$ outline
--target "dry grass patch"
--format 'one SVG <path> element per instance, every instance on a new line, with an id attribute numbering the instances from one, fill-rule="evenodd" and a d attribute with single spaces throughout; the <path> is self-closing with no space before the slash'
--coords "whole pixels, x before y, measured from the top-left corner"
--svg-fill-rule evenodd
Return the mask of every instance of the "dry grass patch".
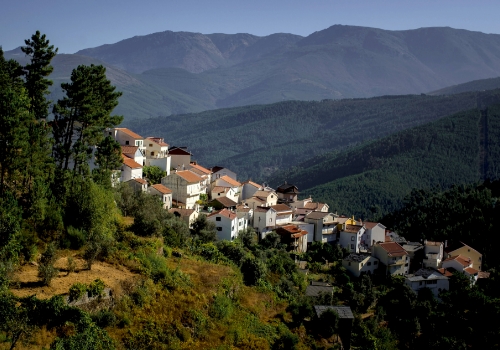
<path id="1" fill-rule="evenodd" d="M 84 269 L 85 263 L 84 259 L 73 257 L 76 265 L 76 272 L 68 274 L 66 271 L 68 264 L 68 257 L 63 257 L 58 259 L 55 265 L 60 271 L 58 276 L 53 279 L 50 286 L 42 286 L 39 281 L 38 274 L 38 267 L 28 264 L 22 266 L 15 276 L 17 287 L 12 289 L 12 293 L 16 296 L 23 297 L 35 295 L 40 299 L 47 299 L 55 295 L 67 294 L 70 286 L 77 282 L 88 284 L 98 278 L 104 281 L 106 285 L 112 289 L 115 294 L 120 294 L 121 290 L 121 282 L 138 276 L 122 266 L 114 266 L 107 263 L 99 262 L 95 262 L 92 266 L 92 270 L 88 270 Z"/>

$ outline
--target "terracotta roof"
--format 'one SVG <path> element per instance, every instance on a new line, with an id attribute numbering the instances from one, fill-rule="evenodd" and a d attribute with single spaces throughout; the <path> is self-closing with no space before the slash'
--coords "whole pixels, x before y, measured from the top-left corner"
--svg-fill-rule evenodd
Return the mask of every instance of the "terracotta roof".
<path id="1" fill-rule="evenodd" d="M 224 193 L 228 191 L 228 190 L 232 188 L 231 187 L 219 186 L 214 186 L 211 191 L 211 192 Z"/>
<path id="2" fill-rule="evenodd" d="M 452 272 L 445 268 L 441 268 L 436 271 L 440 272 L 442 274 L 447 277 L 451 277 L 453 274 Z"/>
<path id="3" fill-rule="evenodd" d="M 258 212 L 266 212 L 272 209 L 272 207 L 269 207 L 259 206 L 255 208 L 255 211 Z"/>
<path id="4" fill-rule="evenodd" d="M 466 268 L 464 270 L 467 272 L 472 275 L 476 274 L 480 271 L 473 268 L 469 267 Z"/>
<path id="5" fill-rule="evenodd" d="M 144 139 L 143 137 L 137 134 L 126 128 L 115 128 L 115 129 L 120 131 L 135 139 Z"/>
<path id="6" fill-rule="evenodd" d="M 223 180 L 233 186 L 242 186 L 240 185 L 242 184 L 226 175 L 225 175 L 221 177 L 220 176 L 220 180 Z"/>
<path id="7" fill-rule="evenodd" d="M 211 202 L 217 201 L 218 202 L 224 206 L 224 207 L 228 208 L 232 207 L 236 207 L 237 203 L 230 199 L 231 198 L 223 197 L 220 197 L 213 199 Z"/>
<path id="8" fill-rule="evenodd" d="M 262 203 L 266 203 L 266 199 L 260 197 L 252 196 L 254 197 L 249 198 L 254 200 L 257 201 L 258 201 Z"/>
<path id="9" fill-rule="evenodd" d="M 251 210 L 251 208 L 245 207 L 241 205 L 237 205 L 236 207 L 236 211 L 239 212 L 250 212 Z"/>
<path id="10" fill-rule="evenodd" d="M 408 254 L 404 249 L 402 246 L 395 242 L 388 242 L 384 243 L 380 243 L 379 246 L 383 248 L 387 253 L 388 256 L 392 257 L 403 256 Z"/>
<path id="11" fill-rule="evenodd" d="M 125 145 L 127 146 L 121 146 L 122 153 L 127 154 L 136 154 L 134 153 L 138 150 L 138 146 L 131 146 Z"/>
<path id="12" fill-rule="evenodd" d="M 150 140 L 156 143 L 160 146 L 164 147 L 168 147 L 169 145 L 166 143 L 165 143 L 163 138 L 155 137 L 147 137 L 147 140 Z"/>
<path id="13" fill-rule="evenodd" d="M 321 208 L 325 206 L 326 205 L 325 203 L 313 202 L 309 202 L 304 204 L 304 208 L 309 209 L 316 210 Z"/>
<path id="14" fill-rule="evenodd" d="M 371 229 L 379 224 L 380 223 L 375 222 L 371 222 L 365 221 L 364 224 L 366 229 Z"/>
<path id="15" fill-rule="evenodd" d="M 220 215 L 225 217 L 231 220 L 234 220 L 237 216 L 236 214 L 227 209 L 222 209 L 222 210 L 214 212 L 208 215 L 207 217 L 211 217 L 213 216 Z"/>
<path id="16" fill-rule="evenodd" d="M 161 193 L 164 194 L 168 194 L 172 193 L 172 190 L 171 190 L 165 186 L 161 184 L 157 184 L 150 186 L 155 189 Z"/>
<path id="17" fill-rule="evenodd" d="M 250 180 L 247 181 L 242 184 L 248 184 L 253 186 L 257 188 L 261 188 L 261 185 L 257 184 L 258 183 L 253 182 Z"/>
<path id="18" fill-rule="evenodd" d="M 207 174 L 204 172 L 196 168 L 192 167 L 187 170 L 190 171 L 198 175 L 203 178 L 207 178 L 208 174 Z"/>
<path id="19" fill-rule="evenodd" d="M 212 173 L 210 170 L 200 165 L 196 164 L 192 162 L 191 161 L 190 166 L 208 175 Z"/>
<path id="20" fill-rule="evenodd" d="M 141 165 L 133 160 L 133 159 L 127 157 L 122 154 L 123 162 L 124 165 L 128 166 L 128 167 L 133 169 L 138 168 L 142 168 L 142 165 Z"/>
<path id="21" fill-rule="evenodd" d="M 194 183 L 199 182 L 204 180 L 199 176 L 188 170 L 183 170 L 185 171 L 178 171 L 174 174 L 176 174 L 185 180 L 189 183 Z"/>
<path id="22" fill-rule="evenodd" d="M 361 230 L 363 226 L 361 225 L 346 225 L 345 229 L 342 231 L 347 232 L 356 233 L 360 231 L 358 230 Z"/>
<path id="23" fill-rule="evenodd" d="M 292 208 L 285 204 L 277 204 L 272 206 L 271 207 L 278 212 L 288 212 L 292 213 Z"/>
<path id="24" fill-rule="evenodd" d="M 457 255 L 446 259 L 442 262 L 449 261 L 450 261 L 454 260 L 458 262 L 463 266 L 466 267 L 470 265 L 472 261 L 468 258 L 461 255 Z"/>
<path id="25" fill-rule="evenodd" d="M 256 191 L 253 195 L 253 196 L 260 197 L 265 197 L 270 196 L 268 195 L 275 193 L 271 191 L 257 190 L 259 191 Z"/>
<path id="26" fill-rule="evenodd" d="M 133 178 L 135 179 L 131 179 L 143 185 L 148 183 L 147 182 L 147 181 L 141 178 Z"/>
<path id="27" fill-rule="evenodd" d="M 175 213 L 176 212 L 180 214 L 182 218 L 183 217 L 188 217 L 196 211 L 193 209 L 189 209 L 175 208 L 171 208 L 173 209 L 169 209 L 170 214 L 171 213 Z"/>
<path id="28" fill-rule="evenodd" d="M 315 219 L 322 219 L 327 216 L 329 215 L 329 213 L 323 212 L 317 212 L 313 211 L 306 215 L 306 218 Z"/>

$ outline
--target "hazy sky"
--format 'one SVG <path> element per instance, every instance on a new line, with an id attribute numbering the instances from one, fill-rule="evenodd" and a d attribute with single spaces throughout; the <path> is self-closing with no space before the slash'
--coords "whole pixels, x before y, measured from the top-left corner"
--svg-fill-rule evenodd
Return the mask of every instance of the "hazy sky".
<path id="1" fill-rule="evenodd" d="M 335 24 L 366 26 L 394 30 L 434 26 L 444 26 L 500 34 L 500 0 L 494 0 L 244 0 L 144 0 L 140 1 L 126 0 L 4 0 L 0 13 L 0 45 L 5 50 L 10 50 L 22 45 L 37 29 L 46 34 L 52 44 L 59 48 L 59 53 L 73 53 L 81 49 L 119 41 L 137 35 L 144 35 L 165 30 L 210 33 L 248 33 L 262 36 L 279 32 L 293 33 L 305 36 Z"/>

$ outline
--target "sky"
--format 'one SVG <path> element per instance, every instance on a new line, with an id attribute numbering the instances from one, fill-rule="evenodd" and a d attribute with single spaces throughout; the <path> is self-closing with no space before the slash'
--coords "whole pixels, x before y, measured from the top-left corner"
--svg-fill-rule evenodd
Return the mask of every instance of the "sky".
<path id="1" fill-rule="evenodd" d="M 494 0 L 244 0 L 106 0 L 5 0 L 0 11 L 0 46 L 6 51 L 24 45 L 24 41 L 38 30 L 45 34 L 52 44 L 59 48 L 59 53 L 74 53 L 81 49 L 112 43 L 138 35 L 145 35 L 166 30 L 211 33 L 248 33 L 261 36 L 277 33 L 290 33 L 305 36 L 337 24 L 373 27 L 391 30 L 415 29 L 420 27 L 445 26 L 482 32 L 500 34 L 500 1 Z"/>

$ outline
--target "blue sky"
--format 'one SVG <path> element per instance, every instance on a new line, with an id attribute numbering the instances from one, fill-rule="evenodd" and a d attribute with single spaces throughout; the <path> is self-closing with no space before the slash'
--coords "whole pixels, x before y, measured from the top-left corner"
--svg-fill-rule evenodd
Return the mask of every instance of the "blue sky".
<path id="1" fill-rule="evenodd" d="M 165 30 L 210 33 L 248 33 L 262 36 L 279 32 L 293 33 L 305 36 L 335 24 L 366 26 L 392 30 L 409 29 L 433 26 L 444 26 L 500 34 L 500 1 L 496 0 L 291 0 L 255 0 L 251 1 L 231 0 L 144 0 L 140 1 L 126 0 L 11 0 L 3 2 L 0 14 L 0 44 L 4 50 L 10 50 L 22 45 L 37 29 L 46 34 L 52 44 L 59 48 L 59 53 L 73 53 L 81 49 L 119 41 L 137 35 L 144 35 Z"/>

